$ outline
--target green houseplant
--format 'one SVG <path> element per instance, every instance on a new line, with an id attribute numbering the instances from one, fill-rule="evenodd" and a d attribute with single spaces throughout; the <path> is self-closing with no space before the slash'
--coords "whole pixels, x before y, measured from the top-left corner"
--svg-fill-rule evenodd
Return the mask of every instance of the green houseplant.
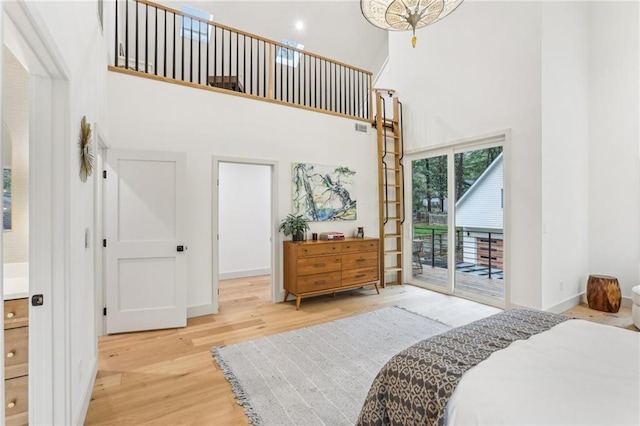
<path id="1" fill-rule="evenodd" d="M 309 229 L 308 222 L 302 215 L 296 215 L 290 214 L 281 221 L 279 230 L 283 232 L 285 236 L 292 235 L 293 237 L 293 241 L 305 241 L 304 232 Z"/>

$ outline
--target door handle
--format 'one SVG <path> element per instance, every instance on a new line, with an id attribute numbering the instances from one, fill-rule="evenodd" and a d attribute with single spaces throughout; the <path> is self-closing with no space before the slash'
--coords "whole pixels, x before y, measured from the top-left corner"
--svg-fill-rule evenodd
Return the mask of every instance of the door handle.
<path id="1" fill-rule="evenodd" d="M 187 247 L 182 245 L 178 245 L 177 247 L 177 251 L 180 252 L 186 251 Z"/>

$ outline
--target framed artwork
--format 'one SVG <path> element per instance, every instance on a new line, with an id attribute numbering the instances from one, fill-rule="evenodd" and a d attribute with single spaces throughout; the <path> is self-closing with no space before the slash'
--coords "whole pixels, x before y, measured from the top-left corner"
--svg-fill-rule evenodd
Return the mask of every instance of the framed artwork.
<path id="1" fill-rule="evenodd" d="M 355 171 L 347 167 L 322 165 L 306 163 L 292 163 L 293 189 L 293 214 L 301 215 L 310 221 L 356 220 L 355 176 Z"/>

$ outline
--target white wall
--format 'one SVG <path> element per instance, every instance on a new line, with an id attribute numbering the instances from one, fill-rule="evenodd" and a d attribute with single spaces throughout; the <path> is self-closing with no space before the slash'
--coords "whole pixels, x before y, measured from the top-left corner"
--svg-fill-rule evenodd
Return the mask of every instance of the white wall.
<path id="1" fill-rule="evenodd" d="M 589 60 L 590 73 L 589 96 L 590 113 L 589 204 L 589 274 L 608 274 L 618 277 L 623 297 L 631 297 L 631 287 L 639 284 L 640 244 L 640 167 L 638 145 L 640 139 L 639 126 L 639 33 L 639 6 L 637 2 L 620 2 L 607 1 L 592 4 L 589 39 L 591 48 Z"/>
<path id="2" fill-rule="evenodd" d="M 512 128 L 512 164 L 505 163 L 505 177 L 511 169 L 511 189 L 504 197 L 511 202 L 511 225 L 509 233 L 511 264 L 511 303 L 537 308 L 541 307 L 541 147 L 541 74 L 541 4 L 536 2 L 465 2 L 453 13 L 442 21 L 418 31 L 418 42 L 415 50 L 411 46 L 411 33 L 403 32 L 389 34 L 390 58 L 387 69 L 375 86 L 395 88 L 404 106 L 406 149 L 426 149 L 442 144 Z"/>
<path id="3" fill-rule="evenodd" d="M 112 72 L 108 74 L 109 96 L 110 143 L 112 148 L 187 152 L 188 212 L 188 282 L 187 305 L 193 307 L 212 304 L 212 156 L 275 160 L 278 165 L 278 179 L 276 183 L 279 201 L 271 224 L 275 235 L 280 220 L 291 211 L 292 184 L 291 162 L 345 165 L 356 170 L 356 192 L 358 196 L 357 221 L 311 223 L 312 232 L 334 230 L 352 234 L 358 226 L 363 226 L 372 237 L 377 227 L 377 146 L 374 132 L 364 134 L 355 132 L 352 120 L 244 98 L 202 90 Z M 281 278 L 278 286 L 282 292 Z"/>
<path id="4" fill-rule="evenodd" d="M 271 166 L 264 165 L 231 163 L 221 162 L 219 168 L 219 202 L 217 207 L 219 212 L 219 273 L 221 279 L 252 276 L 270 273 L 271 262 L 270 241 L 272 228 L 271 209 Z M 216 261 L 215 253 L 212 261 Z"/>
<path id="5" fill-rule="evenodd" d="M 589 101 L 588 97 L 589 79 L 588 59 L 589 55 L 588 33 L 589 11 L 588 2 L 544 2 L 542 12 L 542 236 L 542 309 L 551 308 L 579 294 L 588 275 L 588 255 L 589 241 L 588 218 L 589 181 L 588 176 L 589 146 Z"/>

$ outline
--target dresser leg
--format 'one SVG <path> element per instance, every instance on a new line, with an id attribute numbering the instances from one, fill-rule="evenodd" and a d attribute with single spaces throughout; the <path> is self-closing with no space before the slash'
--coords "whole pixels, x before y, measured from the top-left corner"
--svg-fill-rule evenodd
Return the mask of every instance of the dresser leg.
<path id="1" fill-rule="evenodd" d="M 373 285 L 375 285 L 375 288 L 377 292 L 377 294 L 380 294 L 379 288 L 377 283 Z"/>
<path id="2" fill-rule="evenodd" d="M 296 310 L 299 310 L 301 301 L 301 297 L 299 296 L 297 296 L 296 301 Z"/>
<path id="3" fill-rule="evenodd" d="M 289 294 L 289 291 L 287 290 L 285 290 L 284 302 L 286 302 L 288 298 Z"/>

